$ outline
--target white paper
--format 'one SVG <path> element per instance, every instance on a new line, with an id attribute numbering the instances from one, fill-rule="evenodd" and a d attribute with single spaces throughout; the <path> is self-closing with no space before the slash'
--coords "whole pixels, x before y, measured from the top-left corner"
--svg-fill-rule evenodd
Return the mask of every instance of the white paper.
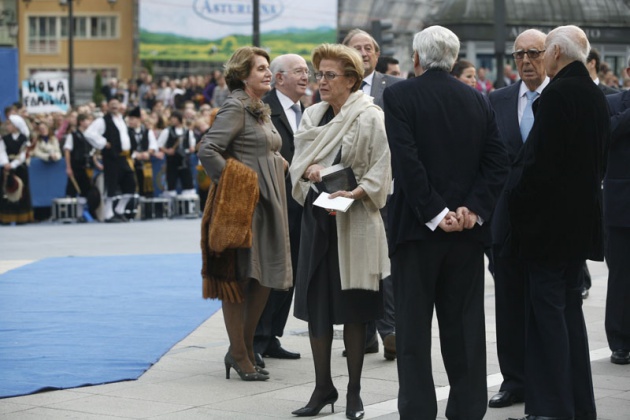
<path id="1" fill-rule="evenodd" d="M 333 165 L 324 169 L 320 170 L 320 177 L 324 177 L 326 175 L 339 171 L 344 169 L 344 168 L 343 164 L 339 163 L 340 164 Z"/>
<path id="2" fill-rule="evenodd" d="M 331 210 L 335 210 L 343 212 L 347 211 L 354 201 L 354 199 L 343 197 L 338 197 L 331 199 L 329 197 L 330 194 L 322 192 L 314 202 L 313 204 L 319 207 Z"/>

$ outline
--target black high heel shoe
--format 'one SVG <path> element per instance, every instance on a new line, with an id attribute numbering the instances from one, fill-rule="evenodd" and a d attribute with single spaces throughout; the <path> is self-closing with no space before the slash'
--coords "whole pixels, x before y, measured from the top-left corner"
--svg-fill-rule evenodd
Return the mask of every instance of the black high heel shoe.
<path id="1" fill-rule="evenodd" d="M 313 407 L 306 406 L 297 410 L 293 411 L 292 414 L 299 417 L 308 416 L 316 416 L 321 410 L 325 406 L 329 404 L 331 405 L 331 412 L 334 413 L 334 404 L 338 398 L 338 393 L 336 389 L 333 389 L 323 400 Z"/>
<path id="2" fill-rule="evenodd" d="M 230 379 L 230 368 L 233 368 L 243 381 L 264 381 L 269 379 L 269 376 L 261 373 L 257 371 L 256 372 L 248 373 L 243 372 L 240 367 L 233 358 L 229 352 L 225 355 L 224 361 L 226 369 L 226 379 Z"/>
<path id="3" fill-rule="evenodd" d="M 348 408 L 346 408 L 346 418 L 350 420 L 358 420 L 363 419 L 365 413 L 362 401 L 360 399 L 360 409 L 355 411 Z"/>

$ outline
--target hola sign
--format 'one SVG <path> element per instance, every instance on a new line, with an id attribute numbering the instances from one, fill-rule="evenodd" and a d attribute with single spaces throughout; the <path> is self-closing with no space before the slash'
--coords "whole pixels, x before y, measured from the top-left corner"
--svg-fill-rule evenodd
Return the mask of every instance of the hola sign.
<path id="1" fill-rule="evenodd" d="M 223 0 L 219 1 L 205 0 L 195 0 L 193 7 L 194 12 L 202 18 L 217 23 L 227 25 L 251 25 L 253 13 L 253 2 L 248 0 Z M 284 7 L 281 0 L 264 0 L 260 4 L 260 21 L 264 22 L 272 20 L 280 16 L 284 10 Z"/>
<path id="2" fill-rule="evenodd" d="M 29 113 L 42 113 L 57 112 L 66 113 L 70 105 L 68 83 L 68 79 L 49 79 L 43 80 L 31 79 L 22 81 L 22 92 L 23 104 Z"/>

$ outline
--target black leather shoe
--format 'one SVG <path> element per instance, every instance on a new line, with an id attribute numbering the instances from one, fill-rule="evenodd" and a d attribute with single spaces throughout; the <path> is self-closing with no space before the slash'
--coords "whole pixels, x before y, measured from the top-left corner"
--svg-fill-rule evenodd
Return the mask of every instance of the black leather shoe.
<path id="1" fill-rule="evenodd" d="M 623 350 L 619 349 L 621 350 L 614 350 L 611 355 L 611 362 L 615 364 L 625 365 L 626 364 L 630 364 L 630 352 L 627 350 Z"/>
<path id="2" fill-rule="evenodd" d="M 523 402 L 523 398 L 517 396 L 509 391 L 500 391 L 492 397 L 489 401 L 488 406 L 491 408 L 499 408 L 508 407 L 514 404 L 514 403 Z"/>
<path id="3" fill-rule="evenodd" d="M 389 334 L 383 339 L 384 355 L 385 359 L 391 361 L 395 360 L 396 356 L 396 338 L 395 334 Z"/>
<path id="4" fill-rule="evenodd" d="M 268 349 L 263 355 L 265 357 L 281 359 L 298 359 L 302 356 L 297 352 L 292 352 L 285 349 L 280 346 L 277 347 L 272 349 Z"/>
<path id="5" fill-rule="evenodd" d="M 372 338 L 366 345 L 364 354 L 378 353 L 379 351 L 379 344 L 378 339 L 376 333 Z M 344 349 L 342 353 L 342 357 L 347 357 L 347 351 Z"/>
<path id="6" fill-rule="evenodd" d="M 259 353 L 254 353 L 255 359 L 255 365 L 261 368 L 265 368 L 265 363 L 261 354 Z"/>

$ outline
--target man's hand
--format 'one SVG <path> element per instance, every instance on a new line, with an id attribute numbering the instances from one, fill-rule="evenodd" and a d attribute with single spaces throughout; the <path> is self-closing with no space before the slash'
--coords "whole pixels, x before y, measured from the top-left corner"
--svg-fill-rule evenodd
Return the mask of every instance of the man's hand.
<path id="1" fill-rule="evenodd" d="M 11 170 L 11 166 L 10 163 L 6 163 L 8 164 L 5 164 L 3 168 L 5 173 L 7 173 Z"/>
<path id="2" fill-rule="evenodd" d="M 463 223 L 458 219 L 455 212 L 449 211 L 447 214 L 438 225 L 443 231 L 447 232 L 455 232 L 462 231 L 464 227 Z"/>
<path id="3" fill-rule="evenodd" d="M 67 166 L 66 169 L 66 173 L 68 177 L 72 177 L 73 175 L 73 171 L 71 167 Z"/>
<path id="4" fill-rule="evenodd" d="M 458 220 L 463 226 L 466 229 L 472 229 L 476 224 L 478 220 L 477 214 L 471 211 L 466 207 L 459 207 L 456 211 L 456 216 Z"/>
<path id="5" fill-rule="evenodd" d="M 166 155 L 170 156 L 174 156 L 175 154 L 175 149 L 173 148 L 165 148 L 164 151 Z"/>

